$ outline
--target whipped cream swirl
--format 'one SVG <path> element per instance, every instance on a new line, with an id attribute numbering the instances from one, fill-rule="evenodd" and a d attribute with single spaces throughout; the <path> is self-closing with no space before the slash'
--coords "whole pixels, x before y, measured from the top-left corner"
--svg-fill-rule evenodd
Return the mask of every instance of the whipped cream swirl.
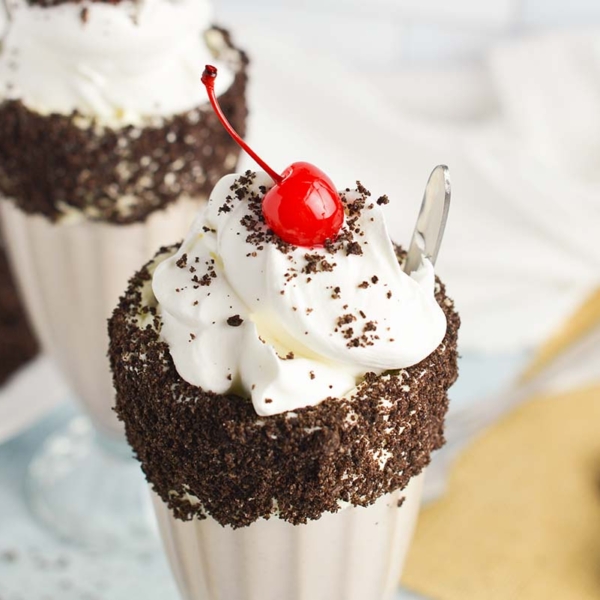
<path id="1" fill-rule="evenodd" d="M 167 117 L 190 110 L 206 103 L 205 93 L 199 79 L 206 62 L 216 63 L 203 35 L 211 23 L 211 9 L 207 0 L 127 0 L 115 4 L 92 2 L 69 2 L 50 7 L 30 6 L 26 0 L 12 0 L 9 4 L 8 21 L 3 28 L 0 14 L 0 32 L 3 36 L 0 47 L 0 97 L 21 100 L 30 109 L 43 114 L 55 113 L 67 115 L 75 111 L 109 126 L 142 125 L 151 117 Z M 218 95 L 227 90 L 233 81 L 233 71 L 217 61 L 220 76 L 216 86 Z"/>
<path id="2" fill-rule="evenodd" d="M 379 206 L 364 189 L 340 193 L 347 211 L 344 224 L 337 241 L 327 248 L 305 248 L 288 245 L 268 231 L 261 219 L 260 201 L 273 182 L 265 173 L 226 176 L 217 184 L 206 208 L 198 216 L 178 252 L 157 265 L 152 284 L 163 322 L 161 336 L 167 343 L 179 375 L 189 383 L 215 393 L 235 393 L 251 398 L 257 414 L 266 416 L 316 404 L 329 397 L 341 397 L 351 392 L 364 374 L 408 367 L 424 359 L 441 343 L 446 331 L 446 319 L 434 296 L 435 279 L 432 265 L 427 261 L 410 277 L 401 270 Z"/>

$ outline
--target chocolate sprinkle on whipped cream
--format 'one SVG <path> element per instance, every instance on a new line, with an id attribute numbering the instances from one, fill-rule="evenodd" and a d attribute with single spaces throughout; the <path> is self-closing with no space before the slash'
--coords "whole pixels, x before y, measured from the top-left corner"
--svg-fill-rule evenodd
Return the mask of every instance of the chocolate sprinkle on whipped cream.
<path id="1" fill-rule="evenodd" d="M 410 276 L 402 271 L 387 232 L 382 211 L 363 186 L 340 192 L 340 201 L 346 216 L 337 237 L 321 246 L 301 247 L 282 241 L 267 225 L 260 207 L 273 182 L 265 172 L 249 172 L 224 176 L 212 192 L 206 210 L 199 212 L 177 253 L 158 264 L 151 286 L 162 318 L 161 338 L 167 343 L 179 374 L 189 383 L 218 394 L 231 393 L 250 396 L 257 414 L 267 416 L 319 403 L 328 396 L 343 396 L 352 391 L 366 372 L 381 373 L 414 365 L 433 352 L 445 335 L 446 319 L 435 298 L 435 274 L 428 259 Z M 348 245 L 357 243 L 362 253 L 348 255 Z M 237 313 L 242 321 L 233 329 L 228 319 Z M 293 361 L 284 361 L 290 350 L 297 358 Z M 189 332 L 195 333 L 195 341 L 190 345 Z"/>

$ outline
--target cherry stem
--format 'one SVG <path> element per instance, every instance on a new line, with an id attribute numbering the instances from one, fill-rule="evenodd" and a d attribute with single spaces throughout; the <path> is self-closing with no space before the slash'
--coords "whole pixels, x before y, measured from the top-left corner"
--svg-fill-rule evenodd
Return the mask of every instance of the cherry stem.
<path id="1" fill-rule="evenodd" d="M 201 79 L 206 89 L 211 104 L 217 116 L 228 133 L 234 140 L 258 165 L 262 167 L 273 180 L 277 183 L 282 182 L 282 176 L 277 173 L 262 160 L 241 138 L 233 128 L 224 114 L 217 100 L 214 89 L 214 82 L 217 76 L 217 68 L 211 65 L 206 65 Z"/>

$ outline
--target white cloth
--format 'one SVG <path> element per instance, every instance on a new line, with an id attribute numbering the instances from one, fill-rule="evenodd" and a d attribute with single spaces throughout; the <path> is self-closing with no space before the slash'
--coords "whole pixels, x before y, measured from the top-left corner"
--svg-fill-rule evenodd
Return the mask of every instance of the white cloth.
<path id="1" fill-rule="evenodd" d="M 408 244 L 428 174 L 436 164 L 445 163 L 452 169 L 453 203 L 438 268 L 462 314 L 461 344 L 464 351 L 509 352 L 541 344 L 600 282 L 600 246 L 597 233 L 600 226 L 600 169 L 593 170 L 600 152 L 600 74 L 598 59 L 599 34 L 546 35 L 496 47 L 486 67 L 495 84 L 496 102 L 503 109 L 491 118 L 471 122 L 447 119 L 441 122 L 405 112 L 361 73 L 306 48 L 297 48 L 275 34 L 240 27 L 237 34 L 252 52 L 251 100 L 252 104 L 250 142 L 276 168 L 282 169 L 294 160 L 309 160 L 325 170 L 340 188 L 360 180 L 375 193 L 387 193 L 392 200 L 388 208 L 389 229 L 396 240 Z M 440 94 L 456 95 L 452 89 L 440 89 Z"/>

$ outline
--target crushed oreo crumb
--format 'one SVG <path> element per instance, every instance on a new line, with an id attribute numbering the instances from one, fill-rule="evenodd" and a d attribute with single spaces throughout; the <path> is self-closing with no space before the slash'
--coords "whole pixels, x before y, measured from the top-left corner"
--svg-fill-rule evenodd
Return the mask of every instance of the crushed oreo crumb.
<path id="1" fill-rule="evenodd" d="M 346 252 L 347 250 L 347 255 L 362 255 L 363 253 L 362 249 L 359 243 L 357 242 L 350 242 L 347 247 Z"/>
<path id="2" fill-rule="evenodd" d="M 240 316 L 239 314 L 232 316 L 227 319 L 227 323 L 229 326 L 236 327 L 240 326 L 243 322 L 243 320 Z"/>
<path id="3" fill-rule="evenodd" d="M 52 221 L 58 221 L 73 210 L 79 211 L 91 220 L 122 224 L 141 222 L 183 196 L 200 199 L 207 198 L 217 181 L 235 166 L 241 150 L 224 129 L 216 115 L 204 105 L 171 117 L 150 119 L 143 127 L 130 125 L 119 128 L 104 126 L 93 117 L 76 113 L 70 115 L 42 114 L 30 109 L 19 99 L 0 101 L 0 193 L 28 214 L 40 214 Z M 207 43 L 219 35 L 222 56 L 235 72 L 233 84 L 220 97 L 220 103 L 227 117 L 243 137 L 246 130 L 247 107 L 245 97 L 248 58 L 232 45 L 230 36 L 225 30 L 214 28 L 207 32 Z M 37 0 L 36 5 L 53 6 L 64 3 L 59 0 Z"/>
<path id="4" fill-rule="evenodd" d="M 457 376 L 457 334 L 460 321 L 440 282 L 436 297 L 449 323 L 444 341 L 428 358 L 409 368 L 377 375 L 368 372 L 358 385 L 352 398 L 327 398 L 318 404 L 285 413 L 259 418 L 250 400 L 233 394 L 218 395 L 189 384 L 178 375 L 166 343 L 160 339 L 161 317 L 155 310 L 154 325 L 140 329 L 138 318 L 141 310 L 154 308 L 142 306 L 151 285 L 151 272 L 148 265 L 135 275 L 109 322 L 110 346 L 109 355 L 114 377 L 118 415 L 125 423 L 127 437 L 138 457 L 149 482 L 179 520 L 204 519 L 209 515 L 221 524 L 242 527 L 273 514 L 276 505 L 278 517 L 296 525 L 339 510 L 340 502 L 366 507 L 385 494 L 401 489 L 429 463 L 431 452 L 444 444 L 443 429 L 448 403 L 447 391 Z M 376 457 L 384 451 L 389 458 L 382 467 Z M 406 255 L 398 248 L 398 258 L 402 262 Z"/>

